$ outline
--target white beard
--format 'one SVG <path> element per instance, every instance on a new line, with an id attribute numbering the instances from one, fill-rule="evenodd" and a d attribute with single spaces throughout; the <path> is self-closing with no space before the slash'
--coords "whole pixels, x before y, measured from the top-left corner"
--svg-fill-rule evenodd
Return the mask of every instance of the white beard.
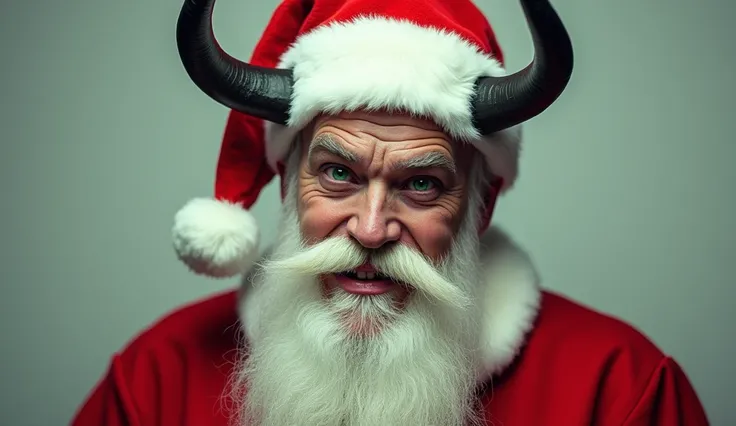
<path id="1" fill-rule="evenodd" d="M 479 281 L 478 242 L 475 219 L 466 220 L 447 258 L 436 268 L 407 250 L 370 258 L 380 271 L 383 266 L 416 288 L 403 308 L 397 309 L 391 296 L 356 296 L 340 290 L 325 300 L 317 275 L 322 273 L 342 271 L 363 263 L 366 254 L 357 246 L 346 246 L 344 242 L 327 242 L 308 248 L 303 245 L 296 214 L 294 185 L 289 185 L 279 241 L 270 260 L 252 275 L 253 287 L 247 290 L 258 293 L 256 313 L 248 315 L 258 319 L 255 324 L 246 324 L 250 337 L 232 381 L 231 397 L 235 398 L 236 424 L 266 426 L 310 425 L 361 426 L 413 425 L 461 426 L 478 424 L 475 390 L 478 361 L 478 306 L 474 305 L 476 285 Z M 468 209 L 477 209 L 472 198 Z"/>

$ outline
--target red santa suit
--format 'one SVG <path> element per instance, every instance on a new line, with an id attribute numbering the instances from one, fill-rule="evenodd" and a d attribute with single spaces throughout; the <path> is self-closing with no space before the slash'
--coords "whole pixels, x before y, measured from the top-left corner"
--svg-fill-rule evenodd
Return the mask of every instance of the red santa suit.
<path id="1" fill-rule="evenodd" d="M 195 272 L 218 277 L 248 273 L 258 256 L 258 230 L 249 210 L 263 187 L 284 169 L 282 163 L 298 132 L 318 114 L 363 108 L 398 109 L 430 117 L 454 139 L 473 144 L 484 157 L 493 175 L 502 179 L 501 192 L 509 189 L 516 179 L 521 140 L 518 121 L 540 112 L 561 92 L 571 72 L 572 53 L 568 38 L 546 0 L 521 0 L 528 18 L 535 24 L 535 49 L 542 49 L 541 61 L 527 75 L 542 71 L 541 79 L 508 85 L 504 81 L 503 56 L 488 21 L 469 0 L 286 0 L 277 8 L 249 63 L 263 68 L 246 78 L 248 64 L 231 65 L 211 37 L 211 0 L 186 0 L 178 30 L 180 53 L 191 77 L 207 94 L 233 109 L 227 124 L 217 170 L 214 199 L 194 199 L 177 214 L 173 231 L 176 254 Z M 695 392 L 679 365 L 631 326 L 542 289 L 529 257 L 493 226 L 484 233 L 482 296 L 476 302 L 483 306 L 478 345 L 483 361 L 476 374 L 480 401 L 487 425 L 701 426 L 709 423 Z M 225 395 L 240 338 L 251 336 L 258 302 L 245 286 L 242 292 L 230 292 L 195 303 L 171 313 L 139 335 L 112 358 L 108 371 L 75 416 L 72 426 L 226 426 L 230 407 Z M 480 110 L 503 113 L 483 122 L 474 106 L 479 97 L 488 102 Z M 478 81 L 490 81 L 496 89 L 474 97 Z M 529 97 L 531 106 L 517 103 L 530 94 L 514 92 L 523 89 L 544 95 Z M 292 71 L 273 75 L 271 80 L 261 78 L 275 68 Z M 500 105 L 506 96 L 515 109 Z"/>
<path id="2" fill-rule="evenodd" d="M 484 368 L 478 372 L 478 390 L 487 425 L 539 426 L 543 425 L 650 426 L 701 426 L 709 424 L 701 404 L 686 375 L 674 359 L 661 351 L 646 337 L 630 325 L 539 287 L 533 268 L 527 257 L 496 229 L 491 228 L 485 239 L 490 247 L 485 253 L 487 292 L 482 302 L 487 308 L 483 323 Z M 112 358 L 108 372 L 76 415 L 71 426 L 228 426 L 227 386 L 239 341 L 246 336 L 251 313 L 246 309 L 249 293 L 231 291 L 184 307 L 168 315 L 142 333 Z"/>

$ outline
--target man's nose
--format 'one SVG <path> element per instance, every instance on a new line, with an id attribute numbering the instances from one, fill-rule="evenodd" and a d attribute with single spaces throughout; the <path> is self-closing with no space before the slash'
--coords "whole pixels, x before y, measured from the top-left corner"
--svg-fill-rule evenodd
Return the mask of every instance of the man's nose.
<path id="1" fill-rule="evenodd" d="M 348 221 L 347 228 L 350 235 L 364 247 L 372 249 L 378 248 L 387 243 L 398 240 L 402 231 L 398 220 L 390 209 L 388 197 L 388 191 L 383 185 L 371 183 L 364 194 L 362 194 L 356 211 Z"/>

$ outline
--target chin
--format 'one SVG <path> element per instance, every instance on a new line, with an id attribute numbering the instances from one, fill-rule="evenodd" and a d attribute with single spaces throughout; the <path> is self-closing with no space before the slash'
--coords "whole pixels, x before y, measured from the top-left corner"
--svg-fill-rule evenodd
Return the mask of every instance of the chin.
<path id="1" fill-rule="evenodd" d="M 416 298 L 408 287 L 396 283 L 391 290 L 376 294 L 357 294 L 343 289 L 336 274 L 309 280 L 288 287 L 289 300 L 275 295 L 280 291 L 287 291 L 287 287 L 272 281 L 269 287 L 274 304 L 263 310 L 262 337 L 253 343 L 239 371 L 243 425 L 326 424 L 334 425 L 347 424 L 376 425 L 394 424 L 397 419 L 406 419 L 405 424 L 467 425 L 471 416 L 473 376 L 469 340 L 466 334 L 469 325 L 421 296 Z"/>
<path id="2" fill-rule="evenodd" d="M 357 273 L 353 271 L 347 271 L 336 274 L 325 274 L 320 277 L 323 298 L 327 309 L 331 312 L 347 334 L 352 337 L 367 338 L 375 338 L 387 327 L 391 326 L 404 311 L 412 293 L 410 286 L 399 283 L 389 277 L 373 273 Z"/>

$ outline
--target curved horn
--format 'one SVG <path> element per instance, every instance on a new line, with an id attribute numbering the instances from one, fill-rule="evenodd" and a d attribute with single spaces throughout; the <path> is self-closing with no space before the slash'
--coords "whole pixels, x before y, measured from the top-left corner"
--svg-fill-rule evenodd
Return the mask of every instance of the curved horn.
<path id="1" fill-rule="evenodd" d="M 216 101 L 232 109 L 260 118 L 281 124 L 287 124 L 293 79 L 291 70 L 274 69 L 256 66 L 237 60 L 223 51 L 216 39 L 212 27 L 212 16 L 215 0 L 185 0 L 179 18 L 177 28 L 177 43 L 180 57 L 189 76 L 200 89 Z"/>
<path id="2" fill-rule="evenodd" d="M 487 135 L 510 127 L 523 122 L 541 113 L 555 101 L 565 88 L 571 76 L 573 68 L 573 51 L 571 41 L 564 26 L 548 0 L 520 0 L 531 32 L 535 51 L 533 61 L 524 69 L 512 75 L 503 77 L 481 77 L 476 84 L 476 92 L 472 104 L 475 125 L 481 133 Z"/>

